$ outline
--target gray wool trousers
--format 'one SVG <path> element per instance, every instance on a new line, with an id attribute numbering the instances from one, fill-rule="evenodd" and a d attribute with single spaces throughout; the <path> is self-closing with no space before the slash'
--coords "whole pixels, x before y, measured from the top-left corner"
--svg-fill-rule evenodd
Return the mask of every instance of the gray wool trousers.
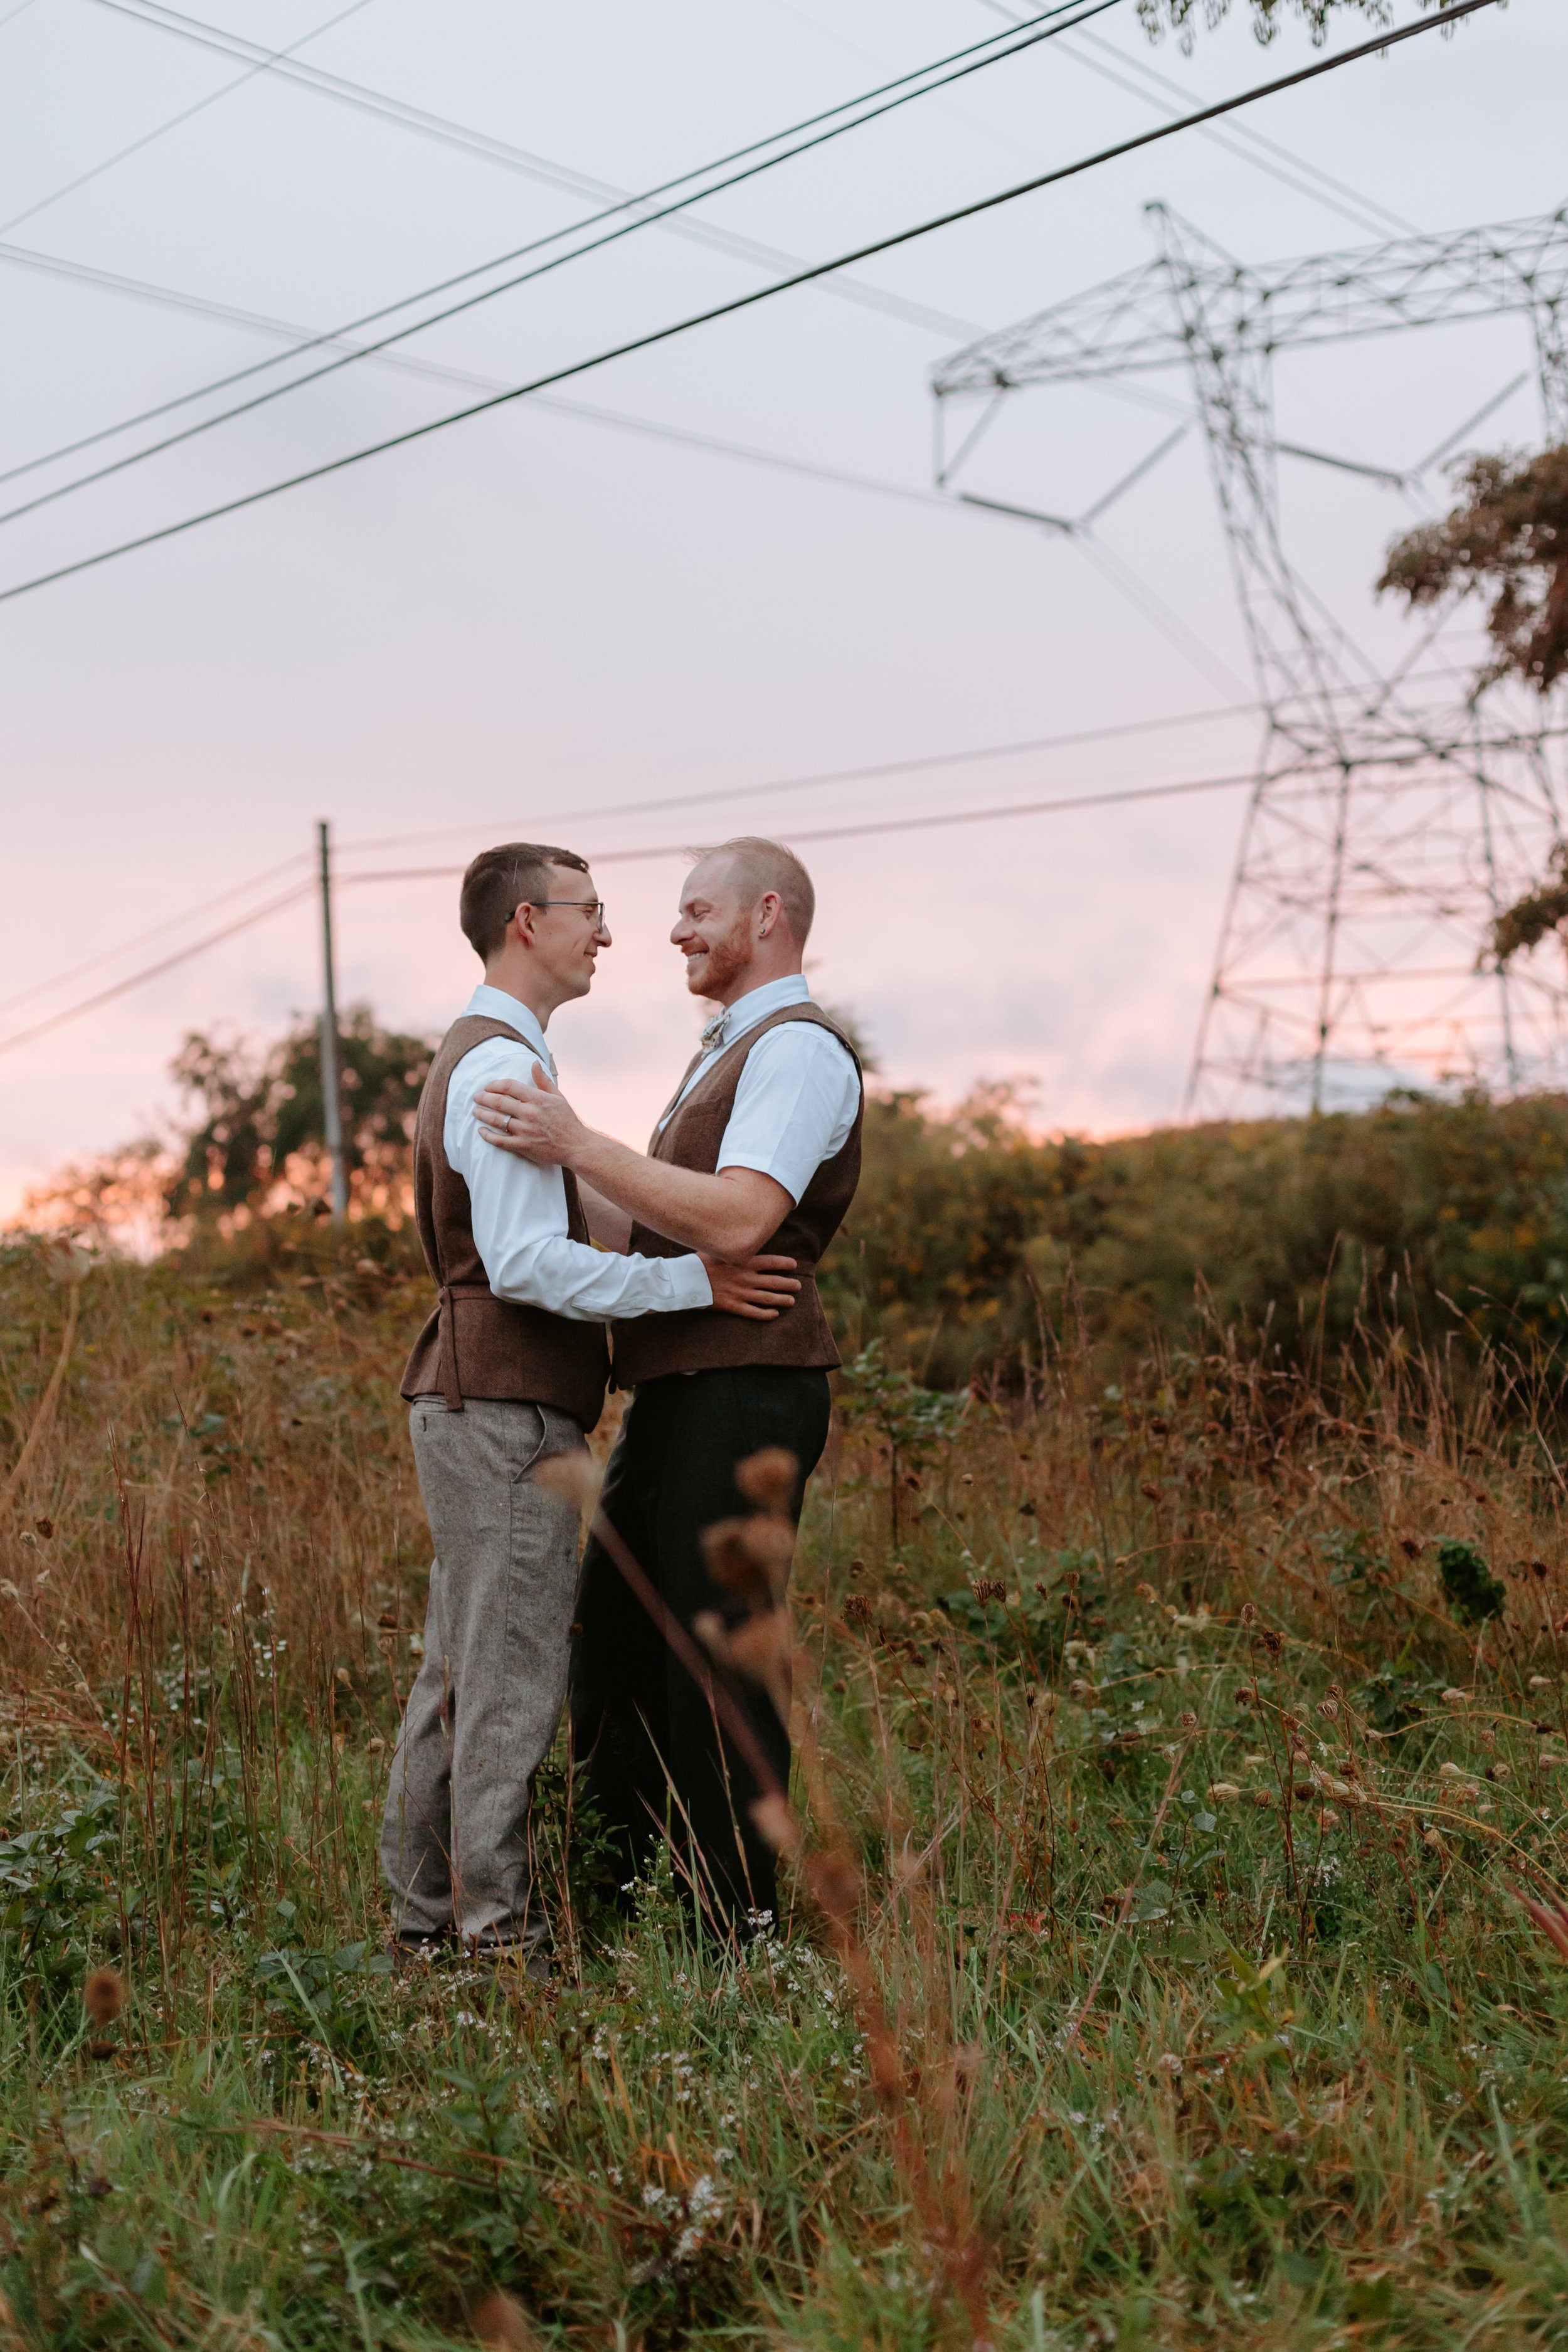
<path id="1" fill-rule="evenodd" d="M 548 1941 L 548 1924 L 535 1883 L 530 1831 L 531 1776 L 552 1742 L 564 1696 L 578 1569 L 578 1507 L 533 1475 L 543 1462 L 584 1449 L 582 1429 L 566 1414 L 531 1403 L 469 1399 L 461 1412 L 450 1412 L 439 1396 L 419 1396 L 410 1409 L 410 1429 L 419 1484 L 434 1542 L 423 1664 L 410 1694 L 392 1765 L 379 1855 L 392 1893 L 394 1933 L 416 1939 L 453 1931 L 476 1947 L 535 1947 Z"/>

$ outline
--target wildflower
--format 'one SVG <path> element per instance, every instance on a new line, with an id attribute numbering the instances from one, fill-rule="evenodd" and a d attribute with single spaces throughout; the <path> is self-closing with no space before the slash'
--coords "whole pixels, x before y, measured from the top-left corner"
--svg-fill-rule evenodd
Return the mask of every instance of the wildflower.
<path id="1" fill-rule="evenodd" d="M 84 2008 L 92 2022 L 101 2027 L 110 2024 L 119 2017 L 123 2007 L 125 1995 L 123 1979 L 112 1967 L 102 1967 L 89 1972 L 84 1982 L 83 1990 Z"/>
<path id="2" fill-rule="evenodd" d="M 1184 2062 L 1181 2056 L 1176 2053 L 1168 2052 L 1162 2054 L 1155 2063 L 1159 2070 L 1173 2077 L 1180 2074 L 1183 2069 Z"/>
<path id="3" fill-rule="evenodd" d="M 1206 1793 L 1209 1799 L 1222 1801 L 1235 1799 L 1240 1795 L 1240 1790 L 1237 1785 L 1227 1781 L 1220 1780 L 1209 1785 Z"/>
<path id="4" fill-rule="evenodd" d="M 1470 1693 L 1456 1687 L 1445 1688 L 1441 1695 L 1442 1704 L 1453 1707 L 1461 1707 L 1468 1704 Z"/>
<path id="5" fill-rule="evenodd" d="M 1198 1727 L 1199 1719 L 1195 1713 L 1184 1711 L 1178 1717 L 1178 1727 L 1184 1731 L 1193 1731 Z"/>

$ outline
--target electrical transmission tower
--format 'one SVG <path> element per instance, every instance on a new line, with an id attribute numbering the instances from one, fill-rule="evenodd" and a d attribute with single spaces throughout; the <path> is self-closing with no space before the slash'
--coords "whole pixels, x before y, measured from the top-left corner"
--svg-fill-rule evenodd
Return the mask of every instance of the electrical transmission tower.
<path id="1" fill-rule="evenodd" d="M 1278 351 L 1408 328 L 1522 312 L 1531 321 L 1549 441 L 1568 443 L 1568 208 L 1546 217 L 1263 266 L 1241 265 L 1163 206 L 1149 207 L 1161 248 L 1153 260 L 957 353 L 935 370 L 940 482 L 948 485 L 1005 396 L 1026 388 L 1184 370 L 1205 436 L 1266 725 L 1187 1088 L 1190 1115 L 1365 1104 L 1398 1085 L 1478 1084 L 1507 1094 L 1568 1077 L 1568 1001 L 1547 964 L 1500 973 L 1484 954 L 1492 918 L 1541 875 L 1563 828 L 1540 707 L 1500 688 L 1474 705 L 1455 687 L 1418 696 L 1415 653 L 1383 678 L 1286 556 L 1276 473 L 1282 454 L 1409 487 L 1468 435 L 1504 395 L 1405 475 L 1279 442 L 1275 430 L 1271 361 Z M 942 459 L 952 404 L 984 404 L 951 462 Z"/>

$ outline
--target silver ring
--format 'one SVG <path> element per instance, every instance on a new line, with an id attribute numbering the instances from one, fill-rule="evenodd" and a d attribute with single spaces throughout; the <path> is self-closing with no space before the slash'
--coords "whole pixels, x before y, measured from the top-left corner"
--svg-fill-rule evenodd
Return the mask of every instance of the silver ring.
<path id="1" fill-rule="evenodd" d="M 512 1123 L 512 1115 L 502 1113 L 502 1119 L 503 1128 L 510 1133 Z"/>

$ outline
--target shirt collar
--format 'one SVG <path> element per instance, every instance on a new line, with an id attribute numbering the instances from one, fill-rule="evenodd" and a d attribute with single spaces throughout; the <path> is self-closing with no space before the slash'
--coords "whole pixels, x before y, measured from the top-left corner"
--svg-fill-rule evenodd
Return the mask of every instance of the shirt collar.
<path id="1" fill-rule="evenodd" d="M 552 1078 L 556 1076 L 556 1068 L 546 1042 L 542 1027 L 532 1010 L 507 992 L 484 982 L 476 987 L 466 1009 L 467 1014 L 501 1021 L 512 1027 L 533 1047 Z"/>
<path id="2" fill-rule="evenodd" d="M 759 987 L 732 1003 L 720 1016 L 712 1050 L 721 1050 L 774 1013 L 788 1005 L 810 1001 L 810 986 L 803 973 L 794 973 Z"/>

